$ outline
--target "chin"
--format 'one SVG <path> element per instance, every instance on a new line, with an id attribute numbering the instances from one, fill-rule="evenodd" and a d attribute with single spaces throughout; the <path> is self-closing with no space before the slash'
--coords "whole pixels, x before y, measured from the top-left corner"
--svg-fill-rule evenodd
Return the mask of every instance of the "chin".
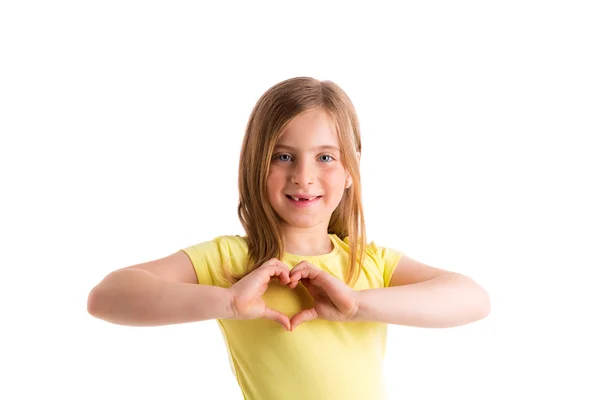
<path id="1" fill-rule="evenodd" d="M 289 226 L 305 229 L 313 228 L 316 226 L 320 225 L 324 222 L 316 218 L 303 218 L 293 217 L 287 216 L 283 218 L 279 215 L 279 219 L 285 224 Z"/>
<path id="2" fill-rule="evenodd" d="M 306 229 L 315 227 L 315 226 L 319 225 L 319 221 L 310 221 L 303 219 L 302 220 L 290 219 L 289 218 L 283 220 L 287 225 L 292 226 L 298 228 Z"/>

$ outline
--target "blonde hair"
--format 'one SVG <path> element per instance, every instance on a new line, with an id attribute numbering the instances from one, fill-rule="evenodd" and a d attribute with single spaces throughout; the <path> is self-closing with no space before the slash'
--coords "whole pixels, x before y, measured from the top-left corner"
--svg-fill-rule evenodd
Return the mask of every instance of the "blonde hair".
<path id="1" fill-rule="evenodd" d="M 300 114 L 311 109 L 320 109 L 327 113 L 336 127 L 340 144 L 341 160 L 352 179 L 352 184 L 344 193 L 340 203 L 332 214 L 328 227 L 328 234 L 335 234 L 342 239 L 349 237 L 350 259 L 350 267 L 346 283 L 353 287 L 358 278 L 366 241 L 358 157 L 361 152 L 361 142 L 359 124 L 355 109 L 347 94 L 337 85 L 330 81 L 321 81 L 308 77 L 298 77 L 283 81 L 273 86 L 264 93 L 257 102 L 248 121 L 240 155 L 239 172 L 239 192 L 238 215 L 247 235 L 249 260 L 246 273 L 242 275 L 233 275 L 225 269 L 226 279 L 232 284 L 271 258 L 282 259 L 284 252 L 284 238 L 278 223 L 278 217 L 267 200 L 267 179 L 274 148 L 289 123 Z"/>

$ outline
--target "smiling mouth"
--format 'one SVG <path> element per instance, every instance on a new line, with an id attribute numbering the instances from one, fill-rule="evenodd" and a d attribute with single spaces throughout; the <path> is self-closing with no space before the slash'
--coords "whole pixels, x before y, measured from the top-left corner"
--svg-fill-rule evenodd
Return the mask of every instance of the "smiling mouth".
<path id="1" fill-rule="evenodd" d="M 286 197 L 294 201 L 299 202 L 309 202 L 319 198 L 323 196 L 316 196 L 308 198 L 301 198 L 293 196 L 287 195 L 286 196 Z"/>

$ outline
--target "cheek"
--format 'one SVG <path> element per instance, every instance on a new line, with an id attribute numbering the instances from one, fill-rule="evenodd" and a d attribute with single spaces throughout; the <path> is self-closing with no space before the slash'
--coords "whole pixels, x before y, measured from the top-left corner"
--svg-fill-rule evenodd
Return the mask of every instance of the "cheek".
<path id="1" fill-rule="evenodd" d="M 284 179 L 280 171 L 275 170 L 271 170 L 267 177 L 267 191 L 271 201 L 273 196 L 274 197 L 277 192 L 281 191 L 283 187 Z"/>
<path id="2" fill-rule="evenodd" d="M 338 186 L 344 189 L 345 183 L 346 175 L 344 170 L 332 169 L 333 170 L 326 171 L 323 175 L 324 179 L 332 189 Z"/>
<path id="3" fill-rule="evenodd" d="M 285 177 L 281 170 L 276 168 L 271 168 L 267 177 L 267 185 L 272 186 L 276 186 L 281 185 L 281 184 L 285 178 Z"/>

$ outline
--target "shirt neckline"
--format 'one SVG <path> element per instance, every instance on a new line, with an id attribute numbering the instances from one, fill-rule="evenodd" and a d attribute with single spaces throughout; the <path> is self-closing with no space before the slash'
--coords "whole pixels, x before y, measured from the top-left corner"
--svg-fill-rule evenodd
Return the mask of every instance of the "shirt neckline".
<path id="1" fill-rule="evenodd" d="M 299 259 L 310 261 L 313 260 L 320 260 L 333 257 L 338 253 L 340 249 L 337 238 L 335 234 L 328 234 L 328 235 L 333 246 L 333 248 L 331 252 L 325 254 L 308 256 L 300 255 L 284 252 L 284 258 Z"/>

